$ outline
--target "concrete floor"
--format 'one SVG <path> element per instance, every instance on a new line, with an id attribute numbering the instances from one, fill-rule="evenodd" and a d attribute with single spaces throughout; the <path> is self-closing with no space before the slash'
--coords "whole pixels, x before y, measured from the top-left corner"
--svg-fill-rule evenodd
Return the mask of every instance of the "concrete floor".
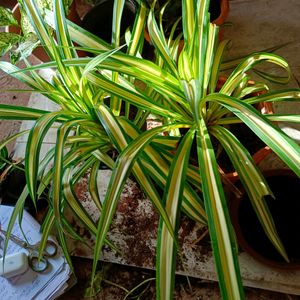
<path id="1" fill-rule="evenodd" d="M 285 57 L 290 64 L 294 76 L 289 85 L 295 87 L 300 80 L 300 16 L 300 0 L 287 0 L 283 1 L 271 0 L 230 0 L 230 13 L 228 19 L 229 25 L 224 28 L 224 36 L 232 40 L 232 46 L 227 55 L 229 57 L 233 57 L 264 49 L 291 41 L 291 43 L 278 51 L 277 53 Z M 28 101 L 33 98 L 28 92 L 16 93 L 18 92 L 4 92 L 9 89 L 21 90 L 27 87 L 15 80 L 0 73 L 0 79 L 1 103 L 15 103 L 19 105 L 27 105 Z M 219 299 L 218 289 L 214 283 L 208 284 L 202 281 L 196 281 L 194 286 L 194 294 L 185 294 L 185 297 L 180 296 L 176 299 Z M 247 299 L 299 299 L 298 297 L 258 290 L 254 290 L 247 294 Z M 11 121 L 0 121 L 0 140 L 18 131 L 20 127 L 20 123 Z M 300 112 L 300 105 L 294 104 L 276 105 L 275 108 L 277 112 Z M 77 287 L 68 293 L 60 298 L 63 299 L 79 299 L 78 292 L 80 293 L 81 287 Z M 286 132 L 296 132 L 296 139 L 298 135 L 297 126 L 289 124 L 285 124 Z M 12 1 L 0 1 L 0 5 L 8 5 L 12 6 Z M 99 299 L 118 299 L 107 296 L 99 296 Z M 31 57 L 30 59 L 32 63 L 38 63 L 37 58 Z M 266 68 L 275 72 L 275 68 L 266 65 Z M 205 285 L 206 293 L 202 294 L 200 291 Z M 15 147 L 11 144 L 10 151 Z M 2 58 L 7 60 L 7 57 Z"/>
<path id="2" fill-rule="evenodd" d="M 0 70 L 0 90 L 1 96 L 0 101 L 4 104 L 14 104 L 22 106 L 27 106 L 28 103 L 32 94 L 30 92 L 24 91 L 29 88 L 24 84 L 20 82 L 12 77 L 8 76 Z M 8 120 L 0 120 L 0 141 L 18 132 L 22 123 L 18 121 Z M 33 65 L 39 62 L 34 56 L 30 56 L 29 60 Z M 15 148 L 15 143 L 11 143 L 8 147 L 9 153 Z M 9 59 L 7 55 L 6 55 L 0 59 L 8 61 Z M 22 66 L 21 62 L 18 66 Z"/>
<path id="3" fill-rule="evenodd" d="M 230 0 L 230 14 L 228 20 L 231 24 L 225 28 L 225 32 L 224 37 L 232 40 L 232 45 L 227 54 L 228 57 L 237 57 L 249 53 L 288 43 L 289 44 L 275 52 L 284 57 L 288 62 L 291 68 L 292 74 L 292 78 L 289 84 L 284 86 L 270 84 L 272 89 L 282 89 L 288 87 L 299 87 L 300 79 L 300 40 L 299 36 L 300 32 L 300 1 L 296 0 L 287 0 L 283 1 L 269 0 Z M 274 103 L 274 109 L 276 113 L 291 113 L 300 112 L 300 103 L 295 103 L 287 102 L 285 103 Z M 300 125 L 283 123 L 279 126 L 297 141 L 300 142 Z M 276 66 L 269 64 L 264 64 L 263 69 L 278 75 L 282 74 Z"/>
<path id="4" fill-rule="evenodd" d="M 0 89 L 1 97 L 0 102 L 6 104 L 12 103 L 17 105 L 26 106 L 30 98 L 31 94 L 32 93 L 23 91 L 27 88 L 26 85 L 11 77 L 6 75 L 5 73 L 0 70 Z M 15 121 L 0 120 L 0 141 L 18 132 L 22 123 Z M 11 9 L 17 4 L 17 0 L 0 0 L 0 5 Z M 30 62 L 35 65 L 39 61 L 33 56 L 30 57 Z M 9 152 L 13 151 L 15 144 L 11 143 L 8 147 Z M 2 60 L 9 61 L 8 55 L 6 55 L 0 59 Z M 5 30 L 4 28 L 0 28 L 0 32 Z M 15 90 L 10 92 L 7 90 Z M 18 92 L 19 89 L 22 92 Z M 21 66 L 23 64 L 18 64 Z"/>

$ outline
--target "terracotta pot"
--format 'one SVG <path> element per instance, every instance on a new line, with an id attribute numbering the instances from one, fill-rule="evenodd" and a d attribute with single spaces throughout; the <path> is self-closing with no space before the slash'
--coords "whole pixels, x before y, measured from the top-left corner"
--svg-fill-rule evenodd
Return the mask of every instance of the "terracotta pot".
<path id="1" fill-rule="evenodd" d="M 299 269 L 300 265 L 300 234 L 299 236 L 300 220 L 299 216 L 300 208 L 300 204 L 299 200 L 300 196 L 300 180 L 291 170 L 284 169 L 264 171 L 264 175 L 269 185 L 275 196 L 275 199 L 269 196 L 265 197 L 265 200 L 273 217 L 276 228 L 288 255 L 291 263 L 287 263 L 276 250 L 265 234 L 247 195 L 242 189 L 243 193 L 241 198 L 231 198 L 230 203 L 230 210 L 232 222 L 237 236 L 238 242 L 241 248 L 262 263 L 277 268 L 295 268 Z M 240 181 L 237 186 L 241 185 Z"/>
<path id="2" fill-rule="evenodd" d="M 68 15 L 68 19 L 73 22 L 77 24 L 80 24 L 81 22 L 80 18 L 76 10 L 76 5 L 75 1 L 73 1 Z M 48 62 L 50 60 L 47 54 L 43 48 L 42 46 L 38 46 L 33 52 L 32 54 L 38 58 L 40 60 L 44 62 Z M 20 23 L 21 15 L 20 11 L 19 4 L 16 4 L 12 11 L 14 16 L 19 23 Z M 17 34 L 21 34 L 21 28 L 18 26 L 8 26 L 10 27 L 6 27 L 6 32 L 16 33 Z M 82 51 L 78 51 L 79 56 L 84 56 L 84 54 Z"/>
<path id="3" fill-rule="evenodd" d="M 261 161 L 267 157 L 267 155 L 271 153 L 273 151 L 267 146 L 262 148 L 253 154 L 252 157 L 256 165 L 258 165 Z M 238 173 L 236 172 L 229 172 L 231 173 L 226 173 L 226 177 L 233 183 L 236 183 L 239 179 Z"/>
<path id="4" fill-rule="evenodd" d="M 0 0 L 0 6 L 3 6 L 8 8 L 11 9 L 16 5 L 17 1 L 18 0 Z"/>
<path id="5" fill-rule="evenodd" d="M 228 16 L 229 12 L 229 1 L 227 0 L 220 0 L 220 8 L 221 12 L 219 16 L 211 22 L 219 26 L 223 25 L 225 22 Z"/>

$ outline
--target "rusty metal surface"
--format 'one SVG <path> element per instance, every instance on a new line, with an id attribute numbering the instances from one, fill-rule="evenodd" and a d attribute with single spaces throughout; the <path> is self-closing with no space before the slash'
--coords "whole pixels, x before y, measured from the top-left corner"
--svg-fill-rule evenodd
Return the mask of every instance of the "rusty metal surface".
<path id="1" fill-rule="evenodd" d="M 128 180 L 119 201 L 118 208 L 108 235 L 108 238 L 120 249 L 121 253 L 117 253 L 106 246 L 103 251 L 102 260 L 120 264 L 148 269 L 155 269 L 155 261 L 156 235 L 159 218 L 152 205 L 139 188 L 137 184 L 131 180 Z M 181 248 L 177 260 L 177 274 L 186 275 L 207 280 L 217 281 L 212 253 L 206 227 L 191 221 L 183 215 L 178 233 L 179 241 Z M 279 270 L 273 269 L 258 262 L 244 252 L 240 252 L 239 259 L 243 281 L 245 286 L 258 288 L 292 294 L 300 295 L 300 270 Z M 82 200 L 82 204 L 96 221 L 99 217 L 99 212 L 93 203 L 87 191 L 87 177 L 77 186 L 77 193 Z M 81 243 L 70 241 L 71 253 L 75 256 L 92 258 L 92 251 Z M 110 171 L 99 171 L 98 187 L 103 200 L 109 179 Z M 94 243 L 94 239 L 87 230 L 77 225 L 78 232 L 88 240 L 92 249 Z M 72 219 L 72 225 L 76 224 L 76 220 Z"/>

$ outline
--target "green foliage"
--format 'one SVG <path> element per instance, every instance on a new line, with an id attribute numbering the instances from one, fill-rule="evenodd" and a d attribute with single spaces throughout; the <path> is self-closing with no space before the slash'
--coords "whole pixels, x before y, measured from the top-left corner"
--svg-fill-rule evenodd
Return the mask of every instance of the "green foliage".
<path id="1" fill-rule="evenodd" d="M 23 208 L 24 198 L 29 193 L 34 203 L 48 183 L 52 186 L 49 202 L 49 210 L 43 225 L 42 249 L 52 228 L 56 228 L 65 254 L 69 260 L 66 236 L 79 237 L 65 216 L 65 211 L 68 207 L 95 238 L 92 284 L 98 285 L 97 264 L 104 245 L 114 246 L 106 237 L 115 212 L 120 194 L 128 176 L 133 175 L 160 215 L 160 229 L 158 233 L 157 262 L 157 294 L 159 299 L 172 299 L 175 276 L 176 252 L 178 248 L 177 231 L 181 212 L 194 220 L 208 225 L 223 299 L 243 299 L 243 290 L 237 256 L 237 247 L 229 215 L 224 189 L 226 178 L 219 172 L 218 161 L 219 148 L 226 152 L 239 175 L 256 211 L 263 228 L 271 241 L 284 258 L 288 259 L 263 197 L 272 193 L 248 151 L 230 131 L 230 124 L 244 123 L 282 159 L 296 174 L 300 175 L 300 147 L 270 121 L 300 121 L 300 115 L 264 115 L 254 108 L 254 104 L 266 101 L 300 101 L 300 89 L 276 91 L 270 91 L 267 82 L 250 83 L 253 68 L 257 71 L 260 64 L 266 62 L 276 65 L 287 73 L 285 77 L 278 78 L 270 74 L 261 73 L 263 78 L 283 83 L 291 76 L 287 62 L 276 54 L 264 52 L 251 54 L 243 58 L 225 63 L 222 58 L 229 41 L 218 42 L 218 27 L 210 23 L 208 9 L 209 1 L 183 0 L 182 7 L 183 30 L 177 36 L 175 23 L 169 36 L 165 35 L 163 24 L 153 7 L 149 10 L 144 2 L 140 1 L 135 23 L 127 32 L 127 53 L 119 52 L 119 38 L 117 33 L 112 46 L 65 19 L 62 0 L 54 0 L 54 12 L 46 12 L 45 19 L 31 0 L 22 0 L 25 9 L 34 30 L 52 62 L 20 69 L 10 63 L 0 62 L 0 68 L 59 105 L 59 109 L 53 112 L 5 105 L 0 105 L 0 118 L 5 119 L 16 119 L 35 120 L 28 138 L 25 161 L 27 186 L 17 204 L 8 231 Z M 95 222 L 82 205 L 75 192 L 76 183 L 90 169 L 89 187 L 92 198 L 101 213 L 99 221 Z M 113 171 L 105 198 L 101 200 L 96 190 L 97 170 L 100 164 L 104 164 Z M 40 162 L 41 145 L 48 131 L 53 127 L 57 128 L 56 144 Z M 146 23 L 156 56 L 152 62 L 143 58 L 144 30 Z M 122 11 L 122 1 L 116 1 L 113 31 L 118 32 L 119 22 Z M 56 70 L 51 82 L 45 81 L 37 71 L 49 67 Z M 145 131 L 145 122 L 150 115 L 160 121 L 161 126 Z M 217 85 L 222 70 L 229 68 L 233 69 L 221 88 Z M 90 53 L 89 57 L 79 58 L 73 43 L 79 44 L 80 49 Z M 55 29 L 56 41 L 49 32 L 48 25 Z M 181 38 L 184 42 L 183 50 L 178 51 Z M 54 160 L 53 169 L 46 168 Z"/>
<path id="2" fill-rule="evenodd" d="M 20 60 L 27 58 L 28 56 L 32 54 L 33 50 L 39 45 L 39 41 L 37 37 L 34 33 L 30 32 L 26 37 L 20 38 L 22 39 L 18 41 L 18 47 L 12 51 L 11 50 L 10 57 L 10 61 L 14 64 Z"/>
<path id="3" fill-rule="evenodd" d="M 4 147 L 0 149 L 0 172 L 2 172 L 4 167 L 6 166 L 8 158 L 9 158 L 8 155 L 8 151 L 6 147 Z"/>
<path id="4" fill-rule="evenodd" d="M 0 32 L 0 56 L 4 55 L 4 54 L 10 50 L 16 45 L 17 45 L 22 38 L 17 34 L 4 32 Z"/>
<path id="5" fill-rule="evenodd" d="M 40 42 L 33 26 L 28 16 L 22 0 L 18 1 L 20 10 L 21 18 L 18 23 L 13 14 L 10 10 L 0 6 L 0 26 L 4 26 L 8 28 L 10 26 L 16 26 L 20 27 L 20 34 L 7 32 L 0 32 L 0 56 L 2 56 L 6 53 L 9 53 L 11 62 L 14 64 L 20 60 L 27 58 L 40 43 Z M 44 16 L 46 10 L 53 10 L 53 0 L 39 0 L 35 2 L 36 8 L 40 10 L 41 14 Z M 64 0 L 64 9 L 67 14 L 72 3 L 72 0 Z"/>
<path id="6" fill-rule="evenodd" d="M 0 26 L 18 25 L 18 23 L 15 19 L 13 15 L 9 9 L 2 7 L 0 7 Z"/>

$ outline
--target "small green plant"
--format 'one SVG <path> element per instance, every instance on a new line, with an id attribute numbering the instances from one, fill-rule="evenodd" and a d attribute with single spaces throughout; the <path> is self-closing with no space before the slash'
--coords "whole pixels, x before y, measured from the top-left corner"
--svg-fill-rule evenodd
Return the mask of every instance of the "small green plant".
<path id="1" fill-rule="evenodd" d="M 183 32 L 174 37 L 176 22 L 167 38 L 161 21 L 156 21 L 154 4 L 149 11 L 144 2 L 140 1 L 134 26 L 126 32 L 127 53 L 120 53 L 120 25 L 123 1 L 115 0 L 113 24 L 113 39 L 111 46 L 67 20 L 63 13 L 63 4 L 61 0 L 55 0 L 53 13 L 48 12 L 44 19 L 32 0 L 21 0 L 38 37 L 50 57 L 51 62 L 21 69 L 7 62 L 0 62 L 0 69 L 26 83 L 33 91 L 41 93 L 60 106 L 53 112 L 25 107 L 0 104 L 0 118 L 5 119 L 34 120 L 35 124 L 29 134 L 25 159 L 27 185 L 16 206 L 7 230 L 9 234 L 17 217 L 21 216 L 25 198 L 29 193 L 34 203 L 49 183 L 52 187 L 49 200 L 49 210 L 42 226 L 43 234 L 41 245 L 43 249 L 52 228 L 56 227 L 61 245 L 70 264 L 66 235 L 82 240 L 65 217 L 64 211 L 68 207 L 96 238 L 91 287 L 93 288 L 99 258 L 104 244 L 114 247 L 106 236 L 113 218 L 122 189 L 129 175 L 133 175 L 160 214 L 157 250 L 157 299 L 172 299 L 175 276 L 176 255 L 178 250 L 177 232 L 182 212 L 194 220 L 208 225 L 222 297 L 226 299 L 244 299 L 243 288 L 238 262 L 236 242 L 229 216 L 224 190 L 224 176 L 220 174 L 216 158 L 220 147 L 227 153 L 249 196 L 264 230 L 271 241 L 284 258 L 288 260 L 263 196 L 273 195 L 248 151 L 230 131 L 230 124 L 244 123 L 265 143 L 299 176 L 300 172 L 300 147 L 271 122 L 276 121 L 300 122 L 300 115 L 264 115 L 253 107 L 257 103 L 265 102 L 300 101 L 300 89 L 289 89 L 270 91 L 266 83 L 249 84 L 252 69 L 264 62 L 275 64 L 287 72 L 286 78 L 277 78 L 271 74 L 259 73 L 265 78 L 280 82 L 289 80 L 290 72 L 287 62 L 276 54 L 264 52 L 251 54 L 234 62 L 223 62 L 223 55 L 229 41 L 218 42 L 218 27 L 210 23 L 210 17 L 208 11 L 209 1 L 182 0 L 182 14 Z M 95 223 L 84 209 L 74 191 L 74 184 L 90 169 L 89 190 L 93 200 L 101 213 L 99 221 Z M 105 198 L 99 199 L 96 181 L 100 164 L 104 164 L 113 171 Z M 46 133 L 52 126 L 58 126 L 56 144 L 40 162 L 40 149 Z M 141 55 L 144 41 L 144 29 L 146 25 L 157 55 L 154 61 L 143 59 Z M 36 70 L 52 66 L 56 71 L 51 82 L 45 81 Z M 162 125 L 147 131 L 143 128 L 150 114 L 160 120 Z M 217 89 L 217 82 L 221 71 L 234 67 L 221 89 Z M 78 58 L 73 42 L 96 57 Z M 196 149 L 196 163 L 190 165 L 191 147 Z M 48 24 L 55 30 L 56 41 L 48 31 Z M 178 52 L 180 39 L 184 40 L 183 50 Z M 251 96 L 254 91 L 266 91 L 258 96 Z M 48 171 L 46 167 L 54 160 L 54 167 Z M 113 149 L 117 156 L 109 155 Z M 157 185 L 164 191 L 160 195 Z M 3 141 L 1 148 L 9 141 Z"/>
<path id="2" fill-rule="evenodd" d="M 31 24 L 29 19 L 27 15 L 25 7 L 22 5 L 22 1 L 18 1 L 19 5 L 20 15 L 21 16 L 20 20 L 16 20 L 12 12 L 8 9 L 4 7 L 0 7 L 0 27 L 4 27 L 15 26 L 19 27 L 21 33 L 0 32 L 0 56 L 2 56 L 6 53 L 9 53 L 11 62 L 14 63 L 25 58 L 29 56 L 32 52 L 40 43 L 38 37 L 35 32 L 34 28 Z M 53 10 L 53 0 L 38 0 L 35 4 L 44 16 L 46 9 Z M 67 12 L 73 0 L 64 0 L 64 4 L 66 12 Z"/>
<path id="3" fill-rule="evenodd" d="M 1 148 L 0 153 L 0 171 L 1 173 L 4 169 L 9 159 L 8 152 L 7 148 L 6 147 L 2 147 L 4 148 Z"/>

